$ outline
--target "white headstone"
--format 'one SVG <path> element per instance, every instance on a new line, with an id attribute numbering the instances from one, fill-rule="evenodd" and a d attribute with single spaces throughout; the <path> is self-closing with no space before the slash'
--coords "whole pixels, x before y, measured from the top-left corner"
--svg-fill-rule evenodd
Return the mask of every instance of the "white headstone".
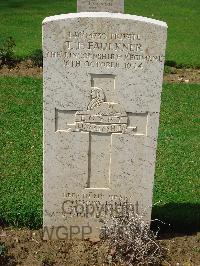
<path id="1" fill-rule="evenodd" d="M 56 16 L 46 18 L 43 23 L 44 81 L 44 224 L 45 238 L 65 239 L 76 238 L 98 237 L 100 224 L 99 218 L 118 212 L 130 203 L 139 214 L 145 210 L 145 219 L 150 222 L 154 175 L 161 95 L 167 31 L 167 25 L 163 22 L 141 17 L 130 15 L 103 13 L 80 13 Z"/>
<path id="2" fill-rule="evenodd" d="M 80 12 L 103 12 L 120 13 L 124 13 L 124 0 L 77 0 L 77 11 Z"/>

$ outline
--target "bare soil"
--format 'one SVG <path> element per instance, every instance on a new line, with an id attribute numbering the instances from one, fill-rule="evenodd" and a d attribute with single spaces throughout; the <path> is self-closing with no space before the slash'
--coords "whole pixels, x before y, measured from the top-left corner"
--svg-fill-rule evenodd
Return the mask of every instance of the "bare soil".
<path id="1" fill-rule="evenodd" d="M 119 263 L 109 263 L 110 254 L 109 253 L 109 249 L 106 242 L 75 241 L 46 241 L 42 240 L 42 234 L 41 230 L 36 231 L 26 230 L 16 230 L 9 228 L 0 228 L 0 248 L 5 247 L 0 254 L 0 266 L 14 266 L 18 265 L 27 266 L 27 265 L 34 266 L 39 266 L 43 265 L 50 266 L 69 266 L 87 266 L 94 265 L 98 266 L 109 265 L 123 265 Z M 161 245 L 166 251 L 166 256 L 163 261 L 162 266 L 196 266 L 200 265 L 200 233 L 188 236 L 183 235 L 175 236 L 165 236 L 163 235 L 159 241 Z"/>
<path id="2" fill-rule="evenodd" d="M 164 82 L 171 83 L 199 83 L 200 85 L 200 69 L 172 69 L 172 72 L 174 73 L 169 73 L 164 75 Z"/>
<path id="3" fill-rule="evenodd" d="M 38 77 L 42 77 L 43 69 L 42 67 L 37 67 L 33 66 L 33 64 L 31 60 L 26 60 L 28 61 L 23 61 L 17 64 L 16 66 L 12 67 L 11 67 L 4 65 L 0 68 L 0 75 L 13 76 L 25 76 Z"/>
<path id="4" fill-rule="evenodd" d="M 11 68 L 7 66 L 2 66 L 0 69 L 0 75 L 15 76 L 25 76 L 38 77 L 42 77 L 42 73 L 43 71 L 42 67 L 37 67 L 33 66 L 33 63 L 29 60 L 18 63 L 15 67 Z M 171 73 L 165 74 L 164 77 L 164 81 L 170 83 L 200 83 L 200 69 L 181 69 L 171 68 Z"/>

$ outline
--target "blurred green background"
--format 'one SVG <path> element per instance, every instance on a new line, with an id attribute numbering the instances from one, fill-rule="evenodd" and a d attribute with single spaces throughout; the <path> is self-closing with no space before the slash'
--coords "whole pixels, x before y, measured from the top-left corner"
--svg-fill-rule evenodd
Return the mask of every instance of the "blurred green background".
<path id="1" fill-rule="evenodd" d="M 166 60 L 175 62 L 180 67 L 200 67 L 200 32 L 199 28 L 200 6 L 200 0 L 125 0 L 125 13 L 139 15 L 161 20 L 166 21 L 169 27 Z M 12 36 L 16 42 L 16 52 L 18 56 L 26 57 L 33 53 L 35 49 L 41 48 L 41 28 L 42 20 L 46 17 L 52 15 L 74 12 L 76 12 L 76 0 L 30 0 L 0 0 L 0 16 L 1 20 L 0 33 L 0 39 L 10 36 Z"/>

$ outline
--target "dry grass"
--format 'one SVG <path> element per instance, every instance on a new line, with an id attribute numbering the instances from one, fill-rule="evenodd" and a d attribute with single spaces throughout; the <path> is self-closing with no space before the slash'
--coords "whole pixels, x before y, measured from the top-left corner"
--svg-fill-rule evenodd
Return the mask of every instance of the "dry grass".
<path id="1" fill-rule="evenodd" d="M 164 251 L 161 247 L 156 239 L 158 234 L 150 230 L 149 224 L 144 221 L 143 217 L 134 213 L 130 213 L 123 216 L 116 217 L 112 217 L 103 221 L 103 224 L 101 232 L 101 237 L 107 240 L 109 244 L 110 252 L 110 262 L 117 261 L 129 266 L 134 265 L 160 265 L 164 257 Z"/>

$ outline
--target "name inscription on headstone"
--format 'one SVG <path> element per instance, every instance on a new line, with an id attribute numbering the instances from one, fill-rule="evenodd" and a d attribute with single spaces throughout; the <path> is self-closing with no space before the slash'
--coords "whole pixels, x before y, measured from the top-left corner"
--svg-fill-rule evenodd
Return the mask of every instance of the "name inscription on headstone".
<path id="1" fill-rule="evenodd" d="M 124 32 L 117 33 L 95 32 L 84 31 L 72 32 L 71 31 L 67 32 L 63 28 L 63 32 L 59 33 L 65 35 L 65 40 L 63 40 L 63 45 L 62 50 L 58 51 L 54 50 L 48 51 L 50 50 L 45 51 L 45 56 L 47 57 L 59 59 L 64 60 L 65 67 L 71 67 L 76 68 L 81 67 L 110 68 L 135 69 L 143 69 L 145 62 L 164 62 L 165 58 L 164 54 L 149 53 L 149 52 L 143 43 L 145 43 L 145 39 L 142 37 L 140 32 L 136 32 L 122 33 Z"/>
<path id="2" fill-rule="evenodd" d="M 103 12 L 120 13 L 124 13 L 124 0 L 78 0 L 77 3 L 77 11 L 80 12 Z"/>

